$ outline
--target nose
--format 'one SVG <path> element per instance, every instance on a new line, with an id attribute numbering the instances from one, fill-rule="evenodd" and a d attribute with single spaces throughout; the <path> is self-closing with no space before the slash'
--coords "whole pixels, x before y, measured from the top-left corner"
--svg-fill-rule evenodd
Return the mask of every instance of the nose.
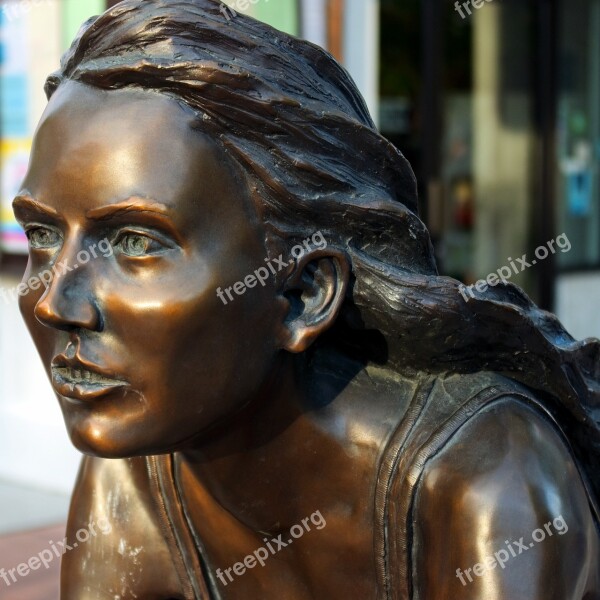
<path id="1" fill-rule="evenodd" d="M 70 331 L 78 329 L 84 329 L 92 331 L 100 331 L 102 327 L 102 320 L 100 311 L 97 303 L 90 291 L 88 282 L 82 270 L 59 275 L 55 275 L 42 296 L 37 303 L 34 309 L 34 314 L 37 320 L 45 326 L 66 331 Z"/>

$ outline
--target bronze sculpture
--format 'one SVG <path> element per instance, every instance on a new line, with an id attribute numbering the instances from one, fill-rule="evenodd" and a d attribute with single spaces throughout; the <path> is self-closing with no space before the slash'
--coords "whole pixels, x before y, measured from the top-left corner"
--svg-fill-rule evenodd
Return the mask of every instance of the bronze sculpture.
<path id="1" fill-rule="evenodd" d="M 111 535 L 94 537 L 63 555 L 62 600 L 271 599 L 590 599 L 600 597 L 597 497 L 599 492 L 598 341 L 575 342 L 552 316 L 541 311 L 514 285 L 499 285 L 464 302 L 455 280 L 438 276 L 427 231 L 418 217 L 415 178 L 402 154 L 379 135 L 351 78 L 326 52 L 241 15 L 227 21 L 214 0 L 126 0 L 85 25 L 46 87 L 49 103 L 36 134 L 30 168 L 13 208 L 30 239 L 30 259 L 24 281 L 61 265 L 54 279 L 21 297 L 20 307 L 56 391 L 72 441 L 85 455 L 72 501 L 68 535 L 101 518 L 111 524 Z M 94 252 L 107 239 L 111 254 Z"/>

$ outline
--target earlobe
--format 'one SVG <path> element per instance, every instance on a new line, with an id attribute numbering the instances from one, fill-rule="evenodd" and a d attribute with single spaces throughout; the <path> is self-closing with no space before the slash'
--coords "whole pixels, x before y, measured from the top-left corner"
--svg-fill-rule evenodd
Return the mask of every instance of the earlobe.
<path id="1" fill-rule="evenodd" d="M 323 333 L 333 325 L 343 304 L 348 285 L 350 274 L 349 260 L 344 253 L 329 249 L 326 251 L 316 252 L 306 256 L 300 261 L 294 273 L 286 284 L 285 291 L 290 307 L 285 323 L 289 336 L 283 347 L 287 352 L 300 353 L 304 351 Z"/>

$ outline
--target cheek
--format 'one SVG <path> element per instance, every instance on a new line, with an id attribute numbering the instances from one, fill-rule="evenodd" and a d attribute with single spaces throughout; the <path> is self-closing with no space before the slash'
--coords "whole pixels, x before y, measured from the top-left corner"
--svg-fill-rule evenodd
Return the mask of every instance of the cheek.
<path id="1" fill-rule="evenodd" d="M 170 422 L 186 428 L 198 418 L 205 426 L 232 413 L 251 400 L 264 383 L 273 367 L 275 355 L 271 329 L 266 327 L 267 303 L 258 301 L 233 303 L 227 306 L 214 302 L 211 294 L 210 301 L 193 304 L 180 305 L 170 313 L 168 322 L 157 320 L 151 327 L 156 342 L 148 343 L 156 350 L 144 371 L 151 377 L 144 382 L 145 396 L 157 415 L 163 415 Z"/>
<path id="2" fill-rule="evenodd" d="M 111 337 L 114 351 L 126 361 L 125 369 L 132 369 L 144 382 L 144 387 L 161 386 L 162 381 L 178 389 L 189 389 L 201 382 L 205 391 L 207 386 L 222 388 L 239 380 L 239 373 L 248 370 L 248 366 L 257 367 L 269 359 L 273 344 L 267 343 L 272 333 L 264 325 L 267 304 L 258 291 L 255 298 L 241 298 L 227 306 L 223 306 L 212 288 L 186 300 L 165 297 L 149 302 L 129 302 L 121 297 L 106 300 L 106 333 Z"/>

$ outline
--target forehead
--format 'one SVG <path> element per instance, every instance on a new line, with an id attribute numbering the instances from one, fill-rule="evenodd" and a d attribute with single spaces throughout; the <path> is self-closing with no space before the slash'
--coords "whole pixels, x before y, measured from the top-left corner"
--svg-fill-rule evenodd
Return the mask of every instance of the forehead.
<path id="1" fill-rule="evenodd" d="M 66 210 L 72 206 L 108 204 L 133 196 L 154 198 L 168 207 L 181 208 L 182 203 L 195 204 L 226 196 L 235 196 L 241 205 L 241 181 L 224 151 L 206 134 L 191 127 L 196 119 L 191 110 L 166 95 L 145 90 L 131 89 L 104 91 L 76 82 L 67 82 L 58 88 L 48 105 L 35 136 L 30 165 L 23 187 L 39 201 Z"/>

